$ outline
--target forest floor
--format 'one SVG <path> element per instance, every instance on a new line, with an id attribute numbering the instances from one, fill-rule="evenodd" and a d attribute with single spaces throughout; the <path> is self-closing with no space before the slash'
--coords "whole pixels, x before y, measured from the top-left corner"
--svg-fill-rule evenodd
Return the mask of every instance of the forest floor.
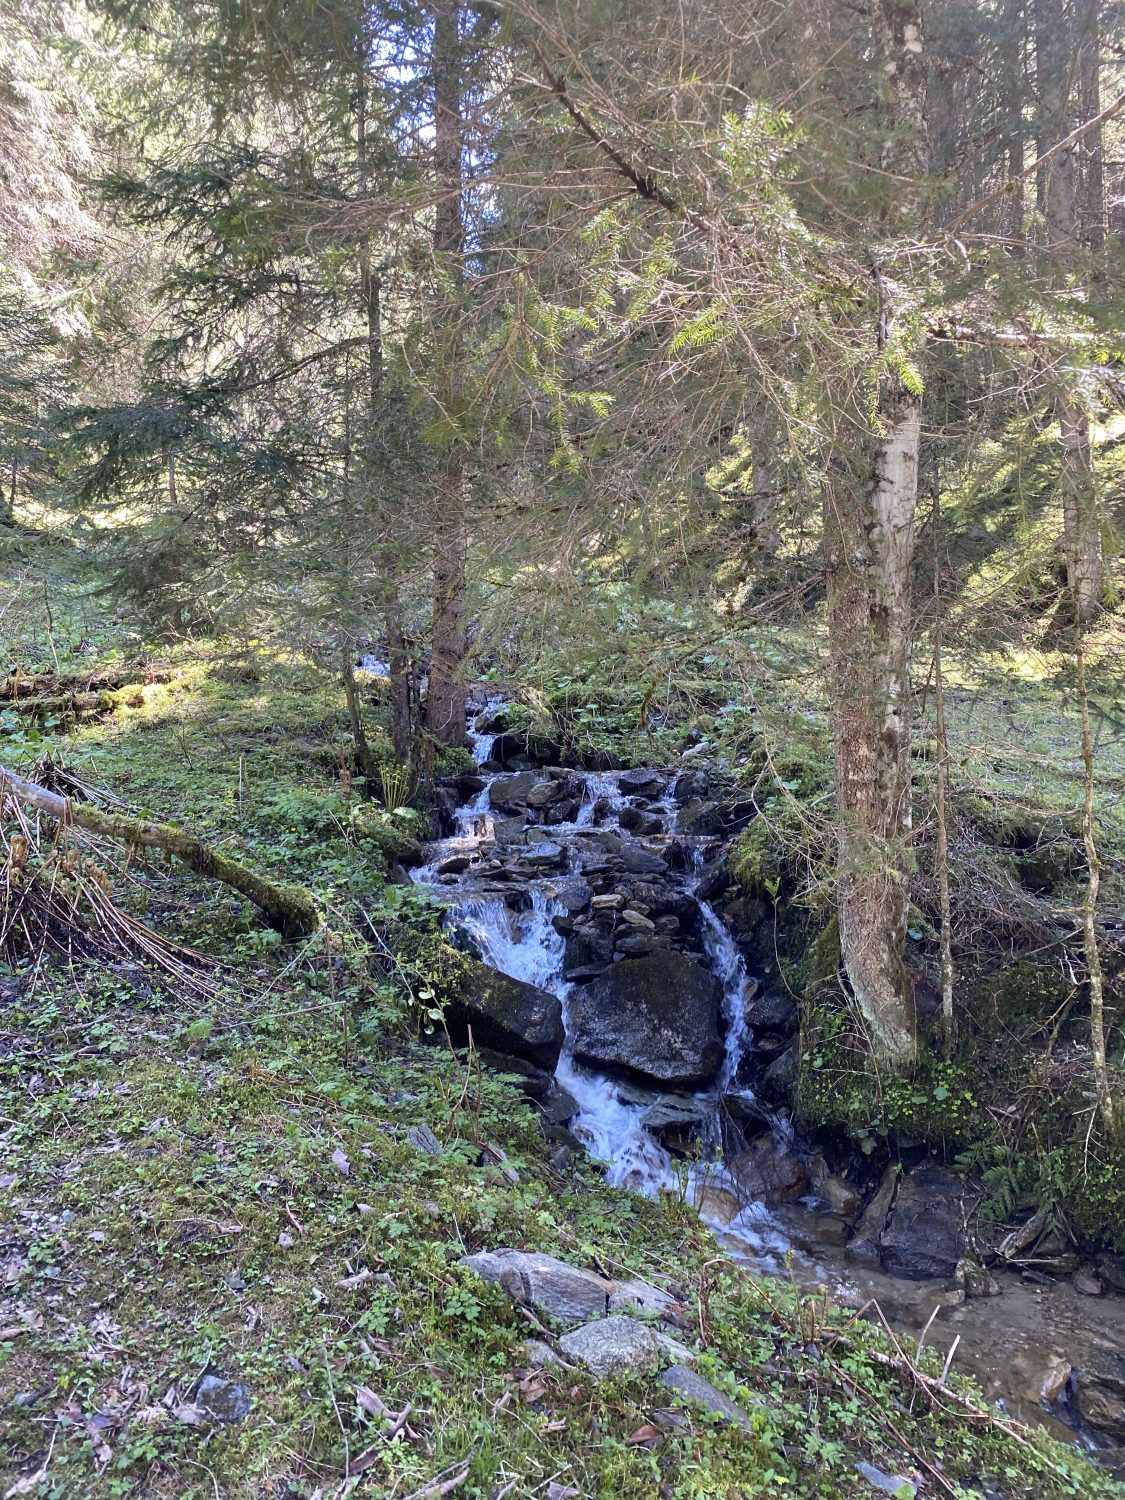
<path id="1" fill-rule="evenodd" d="M 160 650 L 170 678 L 121 693 L 110 714 L 64 730 L 3 710 L 5 760 L 27 764 L 47 747 L 141 814 L 182 820 L 255 866 L 314 888 L 330 917 L 324 933 L 287 945 L 233 894 L 156 859 L 102 864 L 118 903 L 171 941 L 210 956 L 175 980 L 127 957 L 11 953 L 0 971 L 0 1493 L 9 1496 L 277 1500 L 333 1496 L 716 1500 L 760 1496 L 872 1496 L 872 1473 L 908 1480 L 922 1495 L 1109 1496 L 1125 1493 L 1077 1452 L 988 1410 L 956 1374 L 942 1387 L 934 1355 L 915 1357 L 875 1325 L 738 1268 L 677 1196 L 651 1201 L 610 1188 L 587 1160 L 557 1161 L 516 1088 L 425 1036 L 425 977 L 371 959 L 370 934 L 425 920 L 417 894 L 389 884 L 379 851 L 354 835 L 338 767 L 347 724 L 340 692 L 324 673 L 258 649 L 225 645 Z M 465 1252 L 504 1245 L 536 1248 L 618 1280 L 636 1276 L 672 1293 L 697 1370 L 748 1413 L 745 1428 L 678 1407 L 653 1372 L 599 1381 L 527 1344 L 552 1330 L 457 1264 Z M 27 574 L 0 601 L 5 642 L 23 669 L 85 670 L 150 655 L 62 561 L 50 570 L 51 638 L 26 655 Z M 1055 754 L 1048 735 L 1010 748 L 1016 758 Z"/>

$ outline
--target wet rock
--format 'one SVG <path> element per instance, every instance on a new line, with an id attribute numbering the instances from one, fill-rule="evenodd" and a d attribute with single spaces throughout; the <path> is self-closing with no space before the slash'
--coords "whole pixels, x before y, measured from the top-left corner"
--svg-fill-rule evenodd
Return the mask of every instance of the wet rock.
<path id="1" fill-rule="evenodd" d="M 628 957 L 643 957 L 655 951 L 659 946 L 655 938 L 647 936 L 642 933 L 631 933 L 616 939 L 615 946 L 617 952 Z"/>
<path id="2" fill-rule="evenodd" d="M 527 805 L 534 808 L 543 808 L 556 801 L 564 795 L 565 789 L 564 784 L 556 780 L 547 780 L 532 786 L 526 797 Z"/>
<path id="3" fill-rule="evenodd" d="M 538 867 L 558 865 L 561 861 L 564 852 L 560 844 L 548 841 L 540 841 L 530 845 L 520 853 L 520 860 L 526 863 Z"/>
<path id="4" fill-rule="evenodd" d="M 796 1087 L 799 1063 L 799 1042 L 795 1041 L 770 1063 L 763 1076 L 762 1090 L 766 1097 L 774 1101 L 786 1101 L 791 1098 Z"/>
<path id="5" fill-rule="evenodd" d="M 710 784 L 710 774 L 706 769 L 702 768 L 683 772 L 677 777 L 672 790 L 672 796 L 676 803 L 681 806 L 694 801 L 702 801 L 707 795 Z"/>
<path id="6" fill-rule="evenodd" d="M 501 809 L 522 808 L 526 803 L 531 792 L 538 786 L 544 783 L 540 773 L 532 770 L 528 770 L 497 776 L 489 786 L 489 802 L 492 807 Z"/>
<path id="7" fill-rule="evenodd" d="M 719 1022 L 722 987 L 714 975 L 681 954 L 671 951 L 618 962 L 572 998 L 570 1020 L 574 1053 L 580 1061 L 635 1073 L 678 1086 L 693 1086 L 711 1079 L 723 1058 Z"/>
<path id="8" fill-rule="evenodd" d="M 499 845 L 506 846 L 518 843 L 527 830 L 527 826 L 522 817 L 513 817 L 509 818 L 496 818 L 492 825 L 492 836 Z"/>
<path id="9" fill-rule="evenodd" d="M 749 1417 L 739 1406 L 712 1384 L 687 1365 L 676 1364 L 665 1370 L 661 1377 L 663 1384 L 686 1403 L 700 1407 L 707 1412 L 737 1426 L 750 1430 L 752 1425 Z"/>
<path id="10" fill-rule="evenodd" d="M 558 763 L 561 758 L 561 748 L 559 744 L 545 737 L 509 731 L 498 735 L 491 746 L 491 758 L 503 765 L 506 770 L 520 770 L 524 768 Z"/>
<path id="11" fill-rule="evenodd" d="M 566 912 L 572 916 L 579 914 L 590 905 L 592 898 L 592 891 L 588 882 L 580 877 L 571 877 L 553 881 L 550 889 L 552 895 L 564 908 Z"/>
<path id="12" fill-rule="evenodd" d="M 602 911 L 614 911 L 624 908 L 626 897 L 620 893 L 604 893 L 593 896 L 590 903 L 591 907 L 595 912 Z"/>
<path id="13" fill-rule="evenodd" d="M 770 1134 L 759 1137 L 746 1151 L 734 1157 L 728 1164 L 741 1192 L 747 1199 L 772 1205 L 792 1201 L 808 1191 L 809 1181 L 804 1165 Z"/>
<path id="14" fill-rule="evenodd" d="M 1076 1403 L 1079 1414 L 1085 1422 L 1119 1442 L 1125 1442 L 1125 1351 L 1107 1349 L 1092 1351 L 1089 1360 L 1079 1371 L 1077 1380 Z"/>
<path id="15" fill-rule="evenodd" d="M 591 926 L 585 926 L 576 930 L 566 942 L 564 965 L 567 971 L 592 965 L 602 969 L 610 963 L 613 953 L 613 940 L 610 932 Z"/>
<path id="16" fill-rule="evenodd" d="M 1022 1386 L 1024 1393 L 1029 1400 L 1042 1406 L 1050 1406 L 1062 1395 L 1073 1373 L 1071 1364 L 1053 1351 L 1037 1344 L 1031 1344 L 1020 1350 L 1014 1361 L 1013 1368 Z"/>
<path id="17" fill-rule="evenodd" d="M 543 1099 L 540 1106 L 543 1120 L 552 1125 L 566 1125 L 579 1114 L 579 1104 L 572 1094 L 554 1079 L 552 1086 Z"/>
<path id="18" fill-rule="evenodd" d="M 244 1420 L 251 1410 L 251 1399 L 249 1389 L 243 1384 L 229 1380 L 208 1372 L 200 1379 L 193 1401 L 209 1419 L 225 1424 L 231 1424 Z"/>
<path id="19" fill-rule="evenodd" d="M 845 1219 L 854 1219 L 860 1210 L 862 1196 L 858 1190 L 844 1178 L 830 1172 L 823 1157 L 818 1155 L 809 1162 L 809 1173 L 813 1189 L 818 1197 L 836 1214 Z"/>
<path id="20" fill-rule="evenodd" d="M 1094 1274 L 1092 1268 L 1088 1266 L 1081 1266 L 1074 1272 L 1072 1280 L 1076 1291 L 1082 1295 L 1089 1296 L 1102 1296 L 1105 1290 L 1103 1282 Z"/>
<path id="21" fill-rule="evenodd" d="M 1104 1250 L 1095 1257 L 1095 1265 L 1098 1277 L 1109 1287 L 1116 1291 L 1125 1292 L 1125 1254 L 1119 1254 Z"/>
<path id="22" fill-rule="evenodd" d="M 455 854 L 442 859 L 436 866 L 436 874 L 441 875 L 455 875 L 463 873 L 470 867 L 472 857 L 467 854 Z"/>
<path id="23" fill-rule="evenodd" d="M 879 1261 L 879 1242 L 898 1183 L 898 1172 L 895 1164 L 890 1164 L 885 1169 L 877 1191 L 865 1207 L 856 1226 L 855 1234 L 846 1249 L 845 1258 L 853 1264 L 876 1266 Z"/>
<path id="24" fill-rule="evenodd" d="M 955 1274 L 963 1283 L 967 1298 L 979 1298 L 997 1296 L 1003 1291 L 1001 1285 L 976 1255 L 968 1255 L 962 1259 Z"/>
<path id="25" fill-rule="evenodd" d="M 644 875 L 666 875 L 669 868 L 662 858 L 633 845 L 626 845 L 621 852 L 621 857 L 625 870 L 631 874 Z"/>
<path id="26" fill-rule="evenodd" d="M 747 1025 L 771 1031 L 786 1032 L 797 1023 L 797 1005 L 795 999 L 784 989 L 775 988 L 749 994 L 745 999 L 744 1010 Z"/>
<path id="27" fill-rule="evenodd" d="M 757 815 L 758 809 L 754 799 L 747 797 L 731 797 L 713 800 L 695 799 L 682 806 L 677 825 L 679 832 L 690 837 L 709 836 L 729 837 L 743 830 Z"/>
<path id="28" fill-rule="evenodd" d="M 615 1314 L 584 1325 L 559 1338 L 559 1348 L 565 1357 L 583 1363 L 598 1379 L 624 1373 L 642 1373 L 656 1368 L 663 1362 L 664 1352 L 656 1333 L 627 1315 Z"/>
<path id="29" fill-rule="evenodd" d="M 700 1217 L 707 1221 L 721 1224 L 725 1226 L 731 1224 L 741 1212 L 743 1206 L 736 1194 L 726 1189 L 717 1187 L 703 1188 L 693 1202 L 693 1206 Z"/>
<path id="30" fill-rule="evenodd" d="M 621 913 L 621 921 L 626 924 L 645 933 L 654 933 L 656 929 L 653 921 L 636 910 L 626 907 Z"/>
<path id="31" fill-rule="evenodd" d="M 882 1267 L 888 1274 L 912 1280 L 952 1278 L 968 1246 L 964 1223 L 967 1212 L 979 1199 L 980 1193 L 963 1179 L 938 1167 L 922 1166 L 909 1173 L 900 1181 L 894 1204 L 879 1242 L 879 1256 Z"/>
<path id="32" fill-rule="evenodd" d="M 557 1064 L 563 1041 L 562 1009 L 558 997 L 534 985 L 511 977 L 475 960 L 466 958 L 461 960 L 462 976 L 457 995 L 445 1003 L 445 1020 L 455 1045 L 466 1045 L 470 1025 L 475 1044 L 530 1060 L 553 1072 Z"/>
<path id="33" fill-rule="evenodd" d="M 634 806 L 627 806 L 621 810 L 618 821 L 625 830 L 638 836 L 651 836 L 663 831 L 664 824 L 660 817 Z"/>
<path id="34" fill-rule="evenodd" d="M 507 1248 L 494 1251 L 482 1251 L 460 1258 L 458 1264 L 500 1287 L 515 1301 L 535 1308 L 560 1322 L 575 1322 L 593 1317 L 603 1318 L 612 1284 L 592 1272 L 574 1267 L 550 1255 Z"/>
<path id="35" fill-rule="evenodd" d="M 655 796 L 664 790 L 665 779 L 659 772 L 649 769 L 634 769 L 623 772 L 618 779 L 619 789 L 627 795 Z"/>
<path id="36" fill-rule="evenodd" d="M 699 900 L 711 903 L 726 889 L 731 880 L 727 853 L 725 851 L 705 865 L 695 885 L 695 894 Z"/>

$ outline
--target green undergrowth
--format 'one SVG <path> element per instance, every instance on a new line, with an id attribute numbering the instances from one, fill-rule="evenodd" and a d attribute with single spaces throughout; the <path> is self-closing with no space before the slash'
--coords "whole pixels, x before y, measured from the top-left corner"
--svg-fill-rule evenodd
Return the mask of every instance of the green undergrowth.
<path id="1" fill-rule="evenodd" d="M 0 1328 L 0 1490 L 58 1500 L 312 1500 L 312 1496 L 432 1497 L 446 1491 L 474 1500 L 747 1500 L 791 1494 L 812 1500 L 869 1496 L 858 1461 L 932 1484 L 936 1465 L 959 1494 L 1104 1500 L 1121 1492 L 1080 1454 L 1038 1433 L 1009 1435 L 998 1416 L 965 1416 L 969 1384 L 932 1403 L 883 1333 L 777 1281 L 758 1280 L 727 1258 L 677 1194 L 651 1201 L 610 1187 L 580 1153 L 562 1162 L 514 1084 L 417 1035 L 440 1030 L 432 1001 L 457 975 L 436 965 L 434 916 L 416 892 L 386 883 L 399 845 L 426 833 L 420 816 L 380 815 L 350 785 L 347 718 L 333 677 L 277 651 L 211 643 L 155 648 L 99 615 L 80 577 L 69 594 L 56 559 L 52 639 L 30 611 L 18 644 L 24 664 L 160 657 L 172 678 L 52 743 L 74 769 L 151 817 L 179 821 L 271 874 L 313 887 L 330 921 L 312 940 L 286 945 L 244 901 L 155 857 L 106 871 L 119 901 L 162 933 L 222 960 L 205 984 L 168 980 L 132 962 L 69 965 L 35 954 L 0 975 L 0 1228 L 4 1274 Z M 685 1310 L 679 1333 L 705 1374 L 749 1413 L 748 1431 L 680 1410 L 654 1374 L 601 1382 L 528 1353 L 526 1338 L 554 1334 L 457 1264 L 466 1251 L 503 1245 L 538 1248 L 612 1277 L 638 1274 L 673 1292 Z M 211 1419 L 195 1400 L 207 1373 L 244 1387 L 247 1415 L 229 1424 Z M 368 684 L 364 706 L 378 754 L 385 753 L 386 707 Z M 626 696 L 614 742 L 638 731 L 638 702 Z M 661 759 L 650 743 L 651 723 L 636 739 L 636 759 Z"/>
<path id="2" fill-rule="evenodd" d="M 673 1196 L 656 1203 L 608 1188 L 583 1159 L 553 1167 L 531 1111 L 507 1082 L 440 1048 L 419 1046 L 377 1001 L 344 1008 L 307 963 L 282 981 L 237 982 L 213 1000 L 188 1003 L 138 975 L 112 978 L 49 968 L 5 1003 L 2 1111 L 10 1123 L 2 1205 L 8 1286 L 0 1375 L 6 1432 L 1 1471 L 8 1485 L 43 1469 L 36 1493 L 52 1497 L 290 1497 L 335 1493 L 353 1473 L 357 1495 L 412 1494 L 458 1473 L 466 1497 L 547 1495 L 550 1485 L 600 1497 L 858 1496 L 868 1493 L 854 1466 L 863 1457 L 894 1474 L 937 1463 L 970 1494 L 985 1483 L 1007 1496 L 1113 1495 L 1114 1487 L 1076 1454 L 1035 1433 L 1022 1442 L 930 1410 L 881 1333 L 777 1282 L 758 1282 L 723 1259 L 692 1213 Z M 671 1402 L 651 1375 L 599 1382 L 529 1360 L 524 1341 L 538 1331 L 506 1297 L 457 1266 L 465 1251 L 503 1244 L 536 1247 L 611 1276 L 640 1275 L 670 1289 L 686 1306 L 684 1338 L 697 1352 L 701 1371 L 752 1413 L 748 1433 L 690 1416 L 667 1432 L 651 1423 Z M 245 1419 L 224 1425 L 199 1414 L 192 1399 L 205 1372 L 239 1384 L 250 1404 Z M 408 1420 L 399 1439 L 371 1409 L 367 1391 Z M 442 1152 L 427 1155 L 409 1137 L 421 1125 L 435 1132 Z"/>

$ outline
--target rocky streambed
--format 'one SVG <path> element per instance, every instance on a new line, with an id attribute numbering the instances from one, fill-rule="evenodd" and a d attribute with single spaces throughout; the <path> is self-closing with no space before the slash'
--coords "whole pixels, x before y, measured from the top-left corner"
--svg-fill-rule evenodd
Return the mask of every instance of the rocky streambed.
<path id="1" fill-rule="evenodd" d="M 446 789 L 446 836 L 413 878 L 450 904 L 446 924 L 451 940 L 478 963 L 446 1017 L 455 1040 L 473 1039 L 489 1061 L 521 1076 L 560 1155 L 584 1147 L 617 1185 L 652 1195 L 664 1191 L 685 1195 L 731 1253 L 771 1274 L 790 1274 L 808 1288 L 827 1283 L 839 1299 L 859 1307 L 874 1299 L 894 1330 L 921 1335 L 1016 1414 L 1070 1431 L 1117 1468 L 1125 1466 L 1125 1260 L 1108 1255 L 1087 1266 L 1040 1232 L 999 1248 L 977 1225 L 978 1190 L 933 1161 L 888 1169 L 877 1183 L 850 1179 L 796 1133 L 781 1100 L 796 1068 L 796 1002 L 782 986 L 763 984 L 747 965 L 760 949 L 724 921 L 721 902 L 728 885 L 724 840 L 753 814 L 733 795 L 707 802 L 708 773 L 688 756 L 681 770 L 583 770 L 541 763 L 552 751 L 503 730 L 501 703 L 480 704 L 470 735 L 478 771 Z"/>

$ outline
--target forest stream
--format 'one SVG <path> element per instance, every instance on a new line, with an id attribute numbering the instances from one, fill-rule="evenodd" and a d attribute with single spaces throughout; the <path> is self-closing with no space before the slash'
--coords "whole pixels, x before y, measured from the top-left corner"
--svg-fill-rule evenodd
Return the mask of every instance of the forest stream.
<path id="1" fill-rule="evenodd" d="M 787 1115 L 759 1101 L 750 1082 L 761 1069 L 745 1007 L 759 988 L 723 918 L 701 893 L 701 875 L 715 840 L 678 833 L 672 775 L 664 771 L 504 771 L 492 757 L 500 699 L 488 699 L 470 722 L 470 745 L 480 772 L 474 794 L 452 813 L 451 835 L 432 845 L 413 879 L 450 905 L 445 924 L 457 943 L 496 970 L 559 997 L 566 1034 L 555 1072 L 557 1107 L 553 1116 L 601 1164 L 610 1183 L 651 1196 L 671 1192 L 690 1201 L 730 1255 L 765 1275 L 789 1275 L 805 1291 L 827 1286 L 835 1298 L 946 1354 L 953 1369 L 972 1374 L 988 1395 L 1023 1420 L 1043 1423 L 1065 1440 L 1077 1437 L 1115 1471 L 1125 1469 L 1125 1450 L 1096 1441 L 1074 1397 L 1086 1371 L 1125 1371 L 1125 1298 L 1108 1288 L 1087 1296 L 1071 1280 L 996 1268 L 984 1278 L 987 1294 L 967 1297 L 963 1279 L 888 1275 L 875 1258 L 854 1255 L 860 1191 L 836 1177 L 824 1183 L 822 1158 L 796 1136 Z M 590 1016 L 592 983 L 624 957 L 671 963 L 677 951 L 714 977 L 721 992 L 721 1046 L 705 1083 L 663 1089 L 645 1057 L 620 1057 L 620 1035 L 613 1065 L 603 1070 L 592 1062 L 600 1018 Z M 598 911 L 626 917 L 626 935 L 606 963 L 574 964 L 572 942 L 597 922 Z M 770 1180 L 795 1187 L 789 1201 L 766 1206 L 732 1165 L 752 1155 Z M 667 912 L 664 921 L 639 911 L 638 886 Z M 529 797 L 522 815 L 507 800 Z"/>

